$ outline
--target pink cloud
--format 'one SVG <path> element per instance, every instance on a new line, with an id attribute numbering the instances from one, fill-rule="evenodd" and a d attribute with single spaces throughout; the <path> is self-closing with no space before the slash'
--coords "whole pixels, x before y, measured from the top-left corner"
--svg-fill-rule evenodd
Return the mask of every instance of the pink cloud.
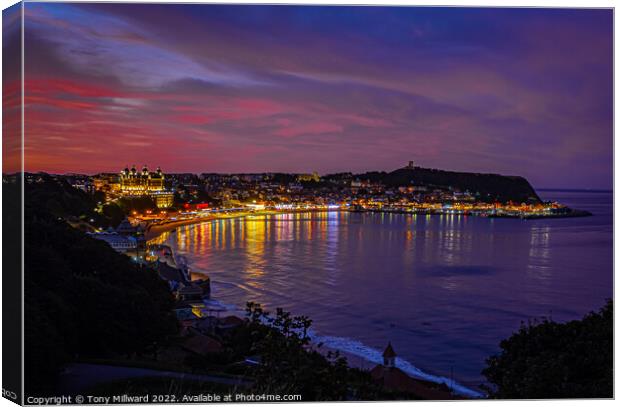
<path id="1" fill-rule="evenodd" d="M 343 131 L 343 126 L 337 124 L 329 123 L 324 123 L 316 122 L 318 123 L 297 124 L 281 128 L 273 133 L 278 136 L 287 137 L 293 137 L 301 135 L 310 134 L 335 133 L 339 133 Z"/>

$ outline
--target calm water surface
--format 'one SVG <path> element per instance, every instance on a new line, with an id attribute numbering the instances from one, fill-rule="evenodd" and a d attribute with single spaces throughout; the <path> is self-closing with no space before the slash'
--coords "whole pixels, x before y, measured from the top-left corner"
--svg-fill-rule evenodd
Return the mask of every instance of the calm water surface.
<path id="1" fill-rule="evenodd" d="M 518 329 L 521 322 L 532 318 L 549 317 L 559 321 L 574 319 L 602 306 L 605 298 L 612 298 L 613 263 L 612 240 L 612 193 L 542 192 L 540 197 L 560 201 L 572 207 L 591 211 L 595 216 L 584 218 L 537 220 L 494 219 L 460 216 L 436 216 L 341 213 L 286 214 L 242 219 L 224 220 L 183 227 L 168 236 L 168 244 L 187 258 L 193 270 L 208 273 L 213 281 L 213 298 L 242 310 L 246 301 L 258 302 L 271 309 L 282 307 L 296 314 L 305 314 L 313 319 L 316 339 L 334 347 L 366 359 L 368 368 L 378 361 L 382 350 L 390 340 L 400 358 L 399 365 L 411 374 L 450 377 L 471 388 L 484 381 L 480 373 L 486 357 L 497 352 L 499 341 Z"/>

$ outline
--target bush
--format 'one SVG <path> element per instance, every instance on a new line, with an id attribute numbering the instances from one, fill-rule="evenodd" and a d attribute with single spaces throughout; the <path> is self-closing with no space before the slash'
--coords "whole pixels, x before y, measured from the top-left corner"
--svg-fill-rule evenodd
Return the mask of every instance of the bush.
<path id="1" fill-rule="evenodd" d="M 373 383 L 369 373 L 355 368 L 349 368 L 345 359 L 336 352 L 328 352 L 326 356 L 308 347 L 310 340 L 307 334 L 313 321 L 303 316 L 293 316 L 279 308 L 273 317 L 263 310 L 259 304 L 248 303 L 246 311 L 249 321 L 245 337 L 251 340 L 250 353 L 261 355 L 261 362 L 255 372 L 255 385 L 253 389 L 254 393 L 288 394 L 301 394 L 304 401 L 363 400 L 375 400 L 388 397 L 381 387 Z"/>
<path id="2" fill-rule="evenodd" d="M 549 320 L 537 321 L 522 325 L 518 332 L 500 343 L 501 354 L 487 358 L 487 366 L 482 373 L 493 386 L 486 389 L 491 397 L 516 399 L 527 398 L 613 398 L 613 302 L 609 300 L 599 312 L 587 314 L 582 320 L 559 323 Z"/>
<path id="3" fill-rule="evenodd" d="M 25 359 L 26 391 L 30 394 L 47 394 L 54 391 L 54 380 L 64 364 L 80 357 L 102 358 L 143 353 L 179 330 L 173 311 L 174 301 L 166 283 L 161 280 L 155 271 L 132 262 L 128 257 L 116 252 L 104 242 L 96 240 L 73 228 L 33 200 L 33 195 L 27 194 L 25 216 Z"/>

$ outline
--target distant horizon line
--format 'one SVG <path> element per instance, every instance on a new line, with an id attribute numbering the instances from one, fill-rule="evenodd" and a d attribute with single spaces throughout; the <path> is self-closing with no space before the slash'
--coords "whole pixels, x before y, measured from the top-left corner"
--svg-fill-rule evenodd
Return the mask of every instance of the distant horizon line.
<path id="1" fill-rule="evenodd" d="M 546 187 L 544 188 L 533 188 L 537 191 L 558 192 L 582 192 L 603 193 L 613 193 L 613 189 L 595 188 L 553 188 Z"/>
<path id="2" fill-rule="evenodd" d="M 377 169 L 363 170 L 359 172 L 355 172 L 351 170 L 344 170 L 322 173 L 316 170 L 295 172 L 289 171 L 244 171 L 236 172 L 214 171 L 201 171 L 197 172 L 191 171 L 165 171 L 163 167 L 158 165 L 153 167 L 145 164 L 141 166 L 135 164 L 122 166 L 120 170 L 100 171 L 89 173 L 83 172 L 69 171 L 61 173 L 42 170 L 34 171 L 22 171 L 25 173 L 32 173 L 30 174 L 43 173 L 53 175 L 85 175 L 92 176 L 100 174 L 118 174 L 125 168 L 135 168 L 139 171 L 142 167 L 153 168 L 161 168 L 164 173 L 173 175 L 184 174 L 200 175 L 201 174 L 239 175 L 277 174 L 293 174 L 297 175 L 304 174 L 312 174 L 316 173 L 320 176 L 349 173 L 354 174 L 361 174 L 373 172 L 383 172 L 388 173 L 403 169 L 418 169 L 435 170 L 447 172 L 489 175 L 497 175 L 505 177 L 521 177 L 529 181 L 526 176 L 513 174 L 503 174 L 498 172 L 482 171 L 473 171 L 445 169 L 434 167 L 425 167 L 418 165 L 410 165 L 415 161 L 410 161 L 409 164 L 389 170 L 383 169 Z M 558 189 L 554 187 L 543 188 L 546 189 Z M 21 171 L 17 171 L 9 174 L 11 175 Z"/>
<path id="3" fill-rule="evenodd" d="M 600 188 L 578 187 L 536 187 L 532 185 L 532 188 L 537 191 L 556 192 L 581 192 L 604 193 L 613 193 L 613 188 Z M 199 175 L 204 174 L 231 175 L 246 175 L 269 174 L 288 174 L 292 175 L 307 174 L 311 174 L 315 172 L 293 172 L 271 171 L 265 172 L 166 172 L 166 174 L 176 175 L 183 174 Z M 24 174 L 36 174 L 41 173 L 49 175 L 54 175 L 67 176 L 74 175 L 93 176 L 99 174 L 115 174 L 118 172 L 106 171 L 102 171 L 90 174 L 86 173 L 75 172 L 55 173 L 43 171 L 24 171 Z M 317 172 L 320 176 L 346 173 L 357 174 L 351 171 L 342 171 L 338 172 L 332 172 L 322 175 Z M 383 170 L 368 170 L 364 172 L 390 172 Z M 510 175 L 504 175 L 496 173 L 485 173 L 479 172 L 476 174 L 495 174 L 510 177 Z M 2 175 L 14 175 L 20 172 L 7 173 L 3 172 Z M 467 171 L 439 170 L 450 172 L 465 172 Z M 424 167 L 414 166 L 418 168 L 425 168 Z M 406 166 L 395 170 L 406 168 Z M 436 169 L 434 168 L 426 168 L 427 169 Z"/>

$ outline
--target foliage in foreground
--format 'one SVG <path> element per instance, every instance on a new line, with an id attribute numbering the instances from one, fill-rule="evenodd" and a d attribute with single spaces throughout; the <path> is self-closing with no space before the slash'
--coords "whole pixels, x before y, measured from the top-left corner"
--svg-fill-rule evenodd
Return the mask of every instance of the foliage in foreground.
<path id="1" fill-rule="evenodd" d="M 599 312 L 593 312 L 587 315 L 581 320 L 559 323 L 549 320 L 545 320 L 522 325 L 518 332 L 500 343 L 502 353 L 487 359 L 487 366 L 482 372 L 493 386 L 489 391 L 490 397 L 514 399 L 528 398 L 532 399 L 551 398 L 613 398 L 613 302 L 609 300 Z"/>
<path id="2" fill-rule="evenodd" d="M 339 400 L 371 400 L 390 399 L 394 397 L 405 398 L 415 398 L 410 394 L 400 394 L 396 395 L 386 391 L 372 381 L 369 372 L 349 367 L 345 358 L 340 356 L 337 352 L 326 352 L 326 356 L 309 347 L 310 341 L 308 334 L 312 321 L 304 316 L 293 316 L 279 308 L 273 317 L 263 310 L 259 304 L 248 302 L 246 312 L 249 320 L 245 334 L 249 336 L 246 342 L 251 344 L 250 351 L 261 356 L 261 363 L 254 375 L 256 381 L 253 390 L 257 393 L 286 394 L 301 394 L 304 401 Z"/>
<path id="3" fill-rule="evenodd" d="M 48 394 L 54 390 L 55 380 L 64 364 L 82 357 L 103 358 L 114 356 L 125 356 L 147 352 L 179 330 L 172 310 L 174 302 L 167 286 L 153 270 L 135 264 L 126 256 L 117 253 L 104 242 L 95 240 L 69 226 L 27 195 L 25 221 L 25 379 L 28 394 Z"/>

